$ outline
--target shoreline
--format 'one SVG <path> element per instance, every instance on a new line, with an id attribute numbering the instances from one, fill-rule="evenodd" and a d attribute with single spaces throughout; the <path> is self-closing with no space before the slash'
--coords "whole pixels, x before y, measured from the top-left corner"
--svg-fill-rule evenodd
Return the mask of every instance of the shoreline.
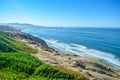
<path id="1" fill-rule="evenodd" d="M 120 66 L 116 65 L 105 60 L 94 57 L 88 56 L 90 57 L 86 56 L 82 56 L 83 58 L 84 57 L 93 58 L 98 60 L 110 66 L 120 69 Z M 55 49 L 55 48 L 48 45 L 49 47 L 59 52 L 67 55 L 76 56 L 81 56 L 77 54 L 67 52 L 63 51 L 58 50 L 60 49 Z M 43 40 L 45 41 L 44 38 Z"/>
<path id="2" fill-rule="evenodd" d="M 120 69 L 120 66 L 114 64 L 107 61 L 103 59 L 98 58 L 90 56 L 83 56 L 84 57 L 93 58 L 98 60 L 110 66 Z M 82 56 L 80 55 L 76 54 L 67 52 L 68 51 L 60 51 L 59 49 L 55 49 L 55 48 L 48 45 L 50 47 L 54 49 L 59 52 L 69 55 L 74 56 Z M 43 40 L 45 41 L 44 38 Z M 38 38 L 39 38 L 39 37 L 38 36 Z"/>
<path id="3" fill-rule="evenodd" d="M 107 64 L 120 69 L 120 64 L 119 57 L 118 57 L 111 53 L 98 50 L 97 49 L 89 48 L 85 46 L 79 44 L 69 43 L 59 42 L 59 40 L 50 39 L 44 38 L 42 38 L 47 43 L 49 47 L 53 47 L 52 48 L 61 52 L 61 51 L 69 54 L 73 54 L 74 55 L 75 54 L 76 55 L 89 57 L 98 59 L 103 62 Z M 39 36 L 36 37 L 40 38 Z"/>
<path id="4" fill-rule="evenodd" d="M 56 65 L 59 66 L 65 67 L 65 68 L 73 70 L 77 72 L 79 72 L 90 78 L 92 80 L 92 79 L 103 80 L 107 79 L 110 80 L 118 80 L 120 77 L 120 70 L 116 68 L 104 63 L 97 59 L 93 58 L 86 57 L 75 55 L 63 54 L 65 53 L 60 52 L 48 47 L 47 45 L 41 45 L 41 43 L 37 43 L 33 42 L 37 40 L 34 40 L 38 38 L 33 37 L 31 38 L 36 38 L 32 40 L 29 38 L 31 35 L 25 33 L 19 32 L 12 32 L 14 33 L 10 33 L 14 35 L 11 36 L 13 37 L 20 40 L 24 42 L 33 48 L 37 49 L 38 51 L 38 53 L 36 54 L 30 54 L 38 58 L 44 62 L 48 64 L 50 64 L 56 66 Z M 46 43 L 44 40 L 42 43 Z M 24 36 L 26 35 L 27 37 Z M 10 34 L 9 32 L 8 33 Z"/>

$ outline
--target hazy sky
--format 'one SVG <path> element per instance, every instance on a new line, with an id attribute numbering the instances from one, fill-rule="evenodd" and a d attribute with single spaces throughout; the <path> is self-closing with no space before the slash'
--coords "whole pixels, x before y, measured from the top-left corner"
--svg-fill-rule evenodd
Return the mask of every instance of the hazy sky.
<path id="1" fill-rule="evenodd" d="M 70 26 L 81 27 L 120 27 L 120 0 L 0 0 L 0 23 L 27 23 L 40 25 L 47 26 L 67 26 L 72 27 Z"/>

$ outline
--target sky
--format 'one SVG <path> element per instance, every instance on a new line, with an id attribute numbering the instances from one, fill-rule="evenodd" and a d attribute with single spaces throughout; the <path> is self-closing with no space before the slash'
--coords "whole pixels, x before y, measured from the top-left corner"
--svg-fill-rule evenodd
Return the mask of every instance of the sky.
<path id="1" fill-rule="evenodd" d="M 44 26 L 59 27 L 119 27 L 120 29 L 120 0 L 0 0 L 0 23 L 26 23 L 38 25 Z"/>

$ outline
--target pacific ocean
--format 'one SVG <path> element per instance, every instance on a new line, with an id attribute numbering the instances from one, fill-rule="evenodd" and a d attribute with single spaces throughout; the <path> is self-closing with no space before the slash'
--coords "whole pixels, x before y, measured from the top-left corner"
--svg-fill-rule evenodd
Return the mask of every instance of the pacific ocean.
<path id="1" fill-rule="evenodd" d="M 89 28 L 69 27 L 70 28 L 66 27 L 43 27 L 41 28 L 37 27 L 35 28 L 23 29 L 22 31 L 26 33 L 28 33 L 41 38 L 45 40 L 49 46 L 58 50 L 64 52 L 71 54 L 76 54 L 81 56 L 85 56 L 97 58 L 107 63 L 120 68 L 120 28 Z"/>

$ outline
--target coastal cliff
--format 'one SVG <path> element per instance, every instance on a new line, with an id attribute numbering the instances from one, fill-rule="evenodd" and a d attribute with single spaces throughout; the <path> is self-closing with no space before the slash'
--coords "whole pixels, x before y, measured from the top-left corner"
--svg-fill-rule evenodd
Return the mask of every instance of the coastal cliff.
<path id="1" fill-rule="evenodd" d="M 17 39 L 21 41 L 26 43 L 29 46 L 37 50 L 37 53 L 35 54 L 30 54 L 33 56 L 37 57 L 39 59 L 43 62 L 47 64 L 53 65 L 54 66 L 58 66 L 72 70 L 76 72 L 84 74 L 86 76 L 92 80 L 94 79 L 97 80 L 119 80 L 120 78 L 120 69 L 118 69 L 102 62 L 97 59 L 86 57 L 74 55 L 69 55 L 59 51 L 57 51 L 49 47 L 48 46 L 45 41 L 37 37 L 33 36 L 29 34 L 24 33 L 14 29 L 14 28 L 12 29 L 7 29 L 1 30 L 7 32 L 9 36 L 10 36 L 15 39 Z"/>

